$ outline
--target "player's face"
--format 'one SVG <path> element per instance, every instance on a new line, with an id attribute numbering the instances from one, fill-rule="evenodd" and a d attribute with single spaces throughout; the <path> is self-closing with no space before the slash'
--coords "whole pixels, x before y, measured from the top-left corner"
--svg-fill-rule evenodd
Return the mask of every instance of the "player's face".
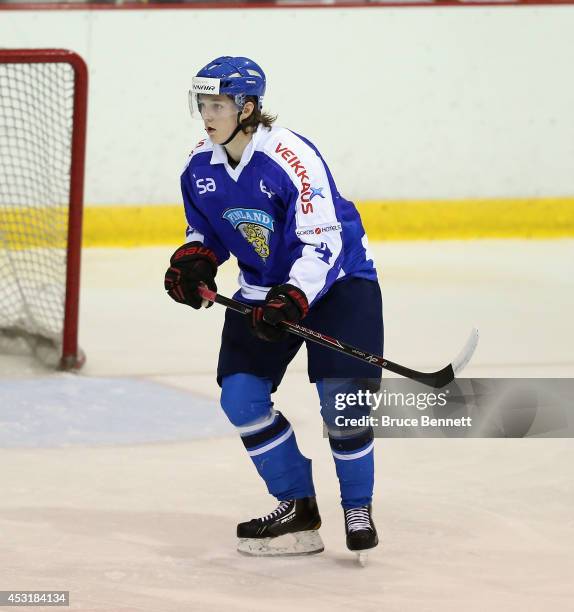
<path id="1" fill-rule="evenodd" d="M 237 125 L 237 119 L 238 109 L 234 102 L 227 96 L 199 95 L 197 100 L 198 108 L 206 130 L 212 142 L 216 144 L 221 144 L 227 140 Z"/>

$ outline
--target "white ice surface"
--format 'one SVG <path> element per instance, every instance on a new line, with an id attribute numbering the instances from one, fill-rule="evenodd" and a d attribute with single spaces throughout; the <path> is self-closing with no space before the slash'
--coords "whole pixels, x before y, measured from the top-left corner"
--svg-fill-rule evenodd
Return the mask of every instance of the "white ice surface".
<path id="1" fill-rule="evenodd" d="M 302 451 L 312 458 L 326 550 L 320 556 L 292 559 L 248 559 L 235 553 L 235 522 L 268 512 L 274 507 L 241 444 L 217 413 L 218 389 L 214 379 L 223 309 L 217 306 L 199 313 L 171 302 L 162 291 L 163 273 L 171 248 L 84 251 L 80 341 L 89 358 L 80 377 L 50 373 L 22 357 L 0 358 L 0 589 L 70 589 L 72 609 L 132 612 L 212 611 L 325 610 L 355 611 L 572 610 L 574 598 L 574 452 L 572 440 L 386 439 L 377 440 L 374 515 L 382 537 L 366 568 L 359 568 L 345 546 L 337 482 L 327 441 L 323 439 L 315 390 L 307 381 L 304 354 L 297 356 L 274 400 L 293 424 Z M 494 241 L 374 245 L 382 275 L 387 357 L 418 369 L 436 369 L 454 358 L 474 325 L 481 331 L 479 347 L 464 374 L 475 376 L 574 377 L 573 281 L 574 241 L 544 242 Z M 228 263 L 218 278 L 221 292 L 230 295 L 235 288 L 235 269 Z"/>

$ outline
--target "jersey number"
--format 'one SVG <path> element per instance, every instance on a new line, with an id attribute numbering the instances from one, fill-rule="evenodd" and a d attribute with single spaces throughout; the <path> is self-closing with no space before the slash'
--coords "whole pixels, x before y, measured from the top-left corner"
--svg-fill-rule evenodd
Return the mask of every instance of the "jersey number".
<path id="1" fill-rule="evenodd" d="M 213 192 L 216 190 L 216 186 L 215 182 L 213 178 L 207 178 L 203 179 L 196 179 L 196 186 L 200 195 L 204 194 L 207 192 Z"/>
<path id="2" fill-rule="evenodd" d="M 332 255 L 333 255 L 332 251 L 328 248 L 327 243 L 321 242 L 321 243 L 320 247 L 315 247 L 315 252 L 319 253 L 321 256 L 319 259 L 329 265 L 329 261 Z"/>

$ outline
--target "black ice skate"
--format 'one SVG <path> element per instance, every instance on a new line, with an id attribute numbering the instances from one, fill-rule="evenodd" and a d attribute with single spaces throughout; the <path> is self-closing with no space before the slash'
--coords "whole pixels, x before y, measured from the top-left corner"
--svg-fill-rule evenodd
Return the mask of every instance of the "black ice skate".
<path id="1" fill-rule="evenodd" d="M 364 566 L 367 562 L 367 551 L 378 545 L 378 537 L 376 529 L 371 516 L 371 505 L 344 510 L 346 535 L 346 541 L 348 549 L 357 553 L 359 563 Z"/>
<path id="2" fill-rule="evenodd" d="M 325 549 L 318 530 L 321 525 L 321 520 L 315 498 L 308 497 L 299 499 L 282 501 L 276 509 L 266 516 L 238 524 L 237 529 L 237 536 L 239 540 L 237 549 L 241 553 L 254 556 L 280 556 L 303 555 L 318 553 Z"/>

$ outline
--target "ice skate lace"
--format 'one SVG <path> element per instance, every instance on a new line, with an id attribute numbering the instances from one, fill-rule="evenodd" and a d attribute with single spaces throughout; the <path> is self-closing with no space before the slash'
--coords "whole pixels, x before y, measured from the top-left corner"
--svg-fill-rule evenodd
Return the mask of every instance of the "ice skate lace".
<path id="1" fill-rule="evenodd" d="M 268 520 L 273 519 L 285 512 L 289 508 L 292 503 L 292 500 L 288 500 L 282 501 L 279 505 L 274 511 L 267 515 L 258 519 L 263 522 Z"/>
<path id="2" fill-rule="evenodd" d="M 370 521 L 368 507 L 364 506 L 345 510 L 345 518 L 347 523 L 348 529 L 350 532 L 359 530 L 372 529 Z"/>

